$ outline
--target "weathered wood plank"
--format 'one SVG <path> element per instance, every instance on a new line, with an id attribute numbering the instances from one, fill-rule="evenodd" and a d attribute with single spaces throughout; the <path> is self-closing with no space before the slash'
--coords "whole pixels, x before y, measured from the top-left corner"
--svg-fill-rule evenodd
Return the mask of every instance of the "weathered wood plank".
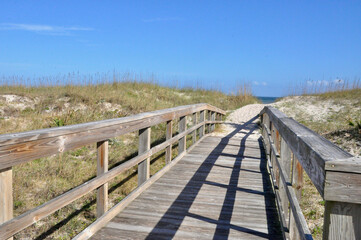
<path id="1" fill-rule="evenodd" d="M 346 203 L 342 202 L 326 201 L 325 207 L 324 224 L 324 228 L 323 239 L 341 239 L 356 240 L 361 239 L 361 204 Z"/>
<path id="2" fill-rule="evenodd" d="M 293 163 L 292 170 L 292 179 L 291 184 L 295 193 L 295 196 L 298 202 L 300 202 L 302 193 L 303 181 L 303 169 L 301 165 L 295 156 L 293 154 L 293 158 L 292 165 Z M 298 230 L 296 217 L 292 211 L 290 213 L 290 238 L 293 239 L 298 240 L 296 239 L 301 239 L 301 237 Z"/>
<path id="3" fill-rule="evenodd" d="M 12 168 L 10 168 L 6 169 L 0 170 L 0 219 L 0 224 L 1 224 L 13 218 L 13 196 L 12 187 L 13 189 L 12 182 Z M 10 238 L 5 238 L 8 239 L 12 239 L 12 237 L 8 237 Z"/>
<path id="4" fill-rule="evenodd" d="M 324 198 L 327 200 L 332 201 L 344 202 L 355 203 L 361 204 L 361 173 L 338 172 L 332 171 L 327 171 L 326 173 L 325 194 Z"/>
<path id="5" fill-rule="evenodd" d="M 208 121 L 207 128 L 207 133 L 210 133 L 212 131 L 211 126 L 210 120 L 211 122 L 212 120 L 212 111 L 207 111 L 207 121 L 208 119 L 207 123 Z"/>
<path id="6" fill-rule="evenodd" d="M 179 133 L 181 133 L 185 131 L 186 130 L 187 122 L 186 116 L 184 116 L 180 118 L 179 123 Z M 182 137 L 179 141 L 178 150 L 178 154 L 179 154 L 186 150 L 186 136 Z"/>
<path id="7" fill-rule="evenodd" d="M 205 134 L 205 127 L 204 123 L 205 119 L 205 112 L 203 109 L 200 113 L 200 123 L 204 124 L 200 127 L 199 131 L 199 135 L 201 139 Z"/>
<path id="8" fill-rule="evenodd" d="M 108 139 L 145 128 L 183 116 L 188 115 L 201 110 L 208 109 L 225 114 L 224 111 L 207 104 L 198 104 L 194 105 L 184 106 L 145 113 L 123 118 L 106 120 L 101 121 L 55 128 L 38 130 L 20 133 L 0 135 L 0 169 L 2 169 L 17 165 L 21 163 L 58 153 Z"/>
<path id="9" fill-rule="evenodd" d="M 139 155 L 150 150 L 150 146 L 151 128 L 147 128 L 139 130 L 139 146 L 138 153 Z M 139 186 L 149 179 L 150 175 L 150 157 L 149 157 L 142 162 L 138 164 L 138 186 Z"/>
<path id="10" fill-rule="evenodd" d="M 97 142 L 97 176 L 99 176 L 108 171 L 108 141 Z M 105 213 L 108 209 L 108 183 L 105 183 L 105 184 L 99 187 L 97 191 L 97 217 L 99 217 Z"/>
<path id="11" fill-rule="evenodd" d="M 197 125 L 197 113 L 193 113 L 192 118 L 192 122 L 193 126 L 196 125 Z M 197 135 L 197 130 L 196 130 L 192 132 L 192 143 L 193 145 L 196 141 Z"/>
<path id="12" fill-rule="evenodd" d="M 286 181 L 287 182 L 291 182 L 290 179 L 291 171 L 290 173 L 291 167 L 291 163 L 292 153 L 290 149 L 287 145 L 285 141 L 281 137 L 280 146 L 280 165 L 281 163 L 283 170 L 284 168 L 284 177 Z M 282 207 L 282 215 L 284 226 L 286 238 L 289 238 L 289 202 L 286 190 L 287 186 L 283 181 L 281 181 L 279 187 L 279 191 L 280 199 Z"/>
<path id="13" fill-rule="evenodd" d="M 325 169 L 327 171 L 338 171 L 354 173 L 361 173 L 361 157 L 352 157 L 350 158 L 344 159 L 340 159 L 329 161 L 326 162 Z"/>
<path id="14" fill-rule="evenodd" d="M 211 113 L 211 119 L 210 120 L 214 122 L 217 121 L 216 120 L 215 116 L 216 114 L 213 110 Z M 211 131 L 213 132 L 215 129 L 215 124 L 213 123 L 211 126 Z"/>
<path id="15" fill-rule="evenodd" d="M 170 145 L 166 148 L 165 158 L 165 162 L 167 165 L 170 161 L 171 163 L 172 157 L 172 144 Z M 172 127 L 173 121 L 167 121 L 166 130 L 166 140 L 168 140 L 172 138 Z"/>

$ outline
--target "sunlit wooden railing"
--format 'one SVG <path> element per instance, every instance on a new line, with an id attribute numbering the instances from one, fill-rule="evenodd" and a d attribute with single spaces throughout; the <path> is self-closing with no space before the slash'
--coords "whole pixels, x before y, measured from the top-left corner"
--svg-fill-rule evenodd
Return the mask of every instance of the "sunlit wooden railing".
<path id="1" fill-rule="evenodd" d="M 197 133 L 200 141 L 205 134 L 206 126 L 209 132 L 214 131 L 214 125 L 221 122 L 224 111 L 208 104 L 195 104 L 139 114 L 134 116 L 55 128 L 10 134 L 0 135 L 0 224 L 0 239 L 9 239 L 15 234 L 78 199 L 93 190 L 97 190 L 97 220 L 77 236 L 76 239 L 86 239 L 96 232 L 143 191 L 175 164 L 186 152 L 186 135 L 191 135 L 193 144 L 197 143 Z M 97 147 L 97 177 L 90 180 L 25 213 L 13 218 L 12 179 L 12 167 L 32 160 L 95 143 Z M 108 171 L 108 139 L 135 131 L 139 131 L 139 147 L 137 156 Z M 107 183 L 115 177 L 138 164 L 138 187 L 114 207 L 108 210 L 108 187 Z M 166 148 L 165 158 L 167 165 L 150 178 L 149 168 L 150 164 L 150 157 L 154 154 Z M 166 141 L 151 148 L 150 136 L 151 132 L 151 126 L 166 122 Z M 179 120 L 179 133 L 174 136 L 172 132 L 172 124 L 173 120 Z M 172 144 L 178 143 L 178 156 L 172 160 Z M 187 130 L 187 115 L 192 119 L 192 126 Z"/>
<path id="2" fill-rule="evenodd" d="M 260 114 L 261 118 L 262 132 L 276 195 L 277 202 L 285 237 L 292 239 L 313 239 L 299 205 L 303 183 L 303 170 L 305 171 L 318 191 L 325 201 L 323 239 L 361 239 L 361 159 L 353 156 L 306 127 L 272 107 L 265 107 Z"/>

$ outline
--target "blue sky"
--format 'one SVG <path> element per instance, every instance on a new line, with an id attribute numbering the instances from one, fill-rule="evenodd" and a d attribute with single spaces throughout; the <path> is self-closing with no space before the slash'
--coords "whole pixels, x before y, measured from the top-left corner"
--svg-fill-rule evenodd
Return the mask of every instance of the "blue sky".
<path id="1" fill-rule="evenodd" d="M 64 74 L 71 72 L 78 72 L 82 74 L 117 72 L 129 72 L 146 75 L 154 74 L 160 83 L 183 86 L 199 86 L 215 88 L 228 92 L 236 92 L 238 86 L 244 82 L 251 84 L 254 94 L 260 96 L 280 96 L 286 94 L 290 85 L 308 80 L 319 81 L 333 81 L 339 78 L 351 81 L 361 77 L 361 1 L 4 1 L 0 0 L 0 76 L 21 75 L 25 77 Z"/>

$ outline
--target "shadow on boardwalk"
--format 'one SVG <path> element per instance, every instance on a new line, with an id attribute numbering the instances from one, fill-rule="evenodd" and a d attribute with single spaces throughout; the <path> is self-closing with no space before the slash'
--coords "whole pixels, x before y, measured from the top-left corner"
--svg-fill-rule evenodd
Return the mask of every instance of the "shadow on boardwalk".
<path id="1" fill-rule="evenodd" d="M 234 130 L 223 138 L 200 165 L 183 189 L 147 236 L 146 239 L 172 239 L 177 233 L 185 218 L 193 218 L 216 226 L 213 235 L 213 239 L 228 239 L 231 231 L 235 231 L 247 233 L 252 238 L 275 239 L 273 238 L 281 239 L 282 235 L 280 231 L 280 226 L 277 214 L 274 196 L 267 168 L 267 162 L 261 139 L 255 141 L 258 146 L 254 149 L 259 149 L 259 157 L 245 156 L 246 142 L 250 135 L 257 130 L 257 126 L 253 121 L 257 118 L 255 117 L 242 125 L 233 124 Z M 235 208 L 236 196 L 238 192 L 244 192 L 250 194 L 255 194 L 264 196 L 265 213 L 267 220 L 267 232 L 254 230 L 254 228 L 244 226 L 232 223 L 232 219 Z M 199 214 L 193 214 L 190 210 L 198 195 L 204 185 L 216 186 L 226 190 L 222 206 L 219 214 L 218 219 L 206 217 Z M 256 190 L 239 187 L 239 179 L 243 171 L 254 172 L 262 175 L 263 191 Z M 222 167 L 231 168 L 228 184 L 220 183 L 217 181 L 210 181 L 207 179 L 213 167 Z M 259 162 L 258 170 L 246 169 L 241 168 L 244 157 L 257 159 Z M 225 156 L 228 157 L 234 157 L 235 159 L 232 167 L 228 166 L 223 166 L 216 163 L 218 159 Z M 239 147 L 237 154 L 232 154 L 223 152 L 227 146 Z M 243 136 L 238 144 L 230 143 L 231 139 L 241 133 Z"/>

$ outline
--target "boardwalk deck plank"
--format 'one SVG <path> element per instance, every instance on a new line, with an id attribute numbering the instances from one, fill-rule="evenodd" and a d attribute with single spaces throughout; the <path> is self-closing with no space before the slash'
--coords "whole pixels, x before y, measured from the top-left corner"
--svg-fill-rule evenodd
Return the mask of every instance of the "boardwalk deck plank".
<path id="1" fill-rule="evenodd" d="M 170 170 L 159 179 L 113 219 L 103 228 L 94 235 L 91 239 L 229 239 L 282 239 L 282 233 L 280 227 L 274 193 L 267 170 L 265 155 L 260 141 L 254 137 L 249 138 L 256 126 L 247 128 L 240 128 L 233 134 L 223 137 L 211 136 L 207 137 L 195 148 L 186 155 Z"/>

